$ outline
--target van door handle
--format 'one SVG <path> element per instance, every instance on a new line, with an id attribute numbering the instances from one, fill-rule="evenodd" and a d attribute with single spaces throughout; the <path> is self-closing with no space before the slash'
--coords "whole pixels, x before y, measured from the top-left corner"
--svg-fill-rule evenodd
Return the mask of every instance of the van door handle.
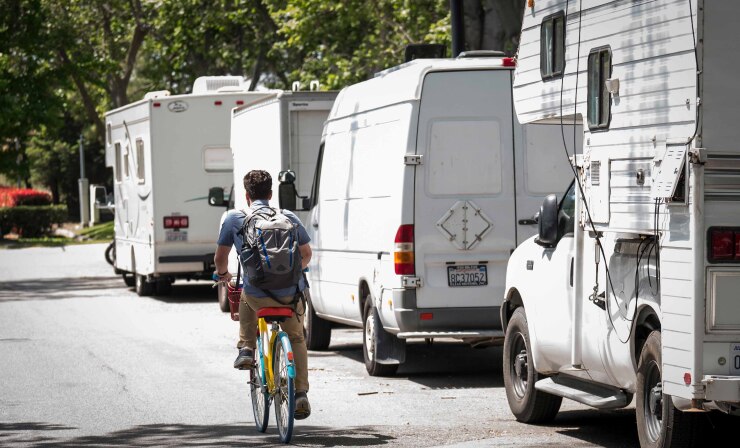
<path id="1" fill-rule="evenodd" d="M 518 224 L 521 225 L 533 225 L 537 224 L 537 221 L 535 219 L 529 218 L 527 219 L 522 219 L 518 220 Z"/>
<path id="2" fill-rule="evenodd" d="M 319 227 L 319 223 L 317 221 L 313 221 L 315 222 L 312 222 L 312 226 L 313 228 L 317 228 Z"/>

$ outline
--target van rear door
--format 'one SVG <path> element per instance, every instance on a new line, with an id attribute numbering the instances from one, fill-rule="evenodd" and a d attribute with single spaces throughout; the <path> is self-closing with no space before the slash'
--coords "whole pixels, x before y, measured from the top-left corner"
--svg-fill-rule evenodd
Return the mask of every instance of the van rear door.
<path id="1" fill-rule="evenodd" d="M 513 115 L 511 93 L 512 71 L 507 69 L 430 72 L 424 79 L 421 98 L 417 139 L 417 154 L 421 155 L 421 165 L 417 166 L 415 179 L 414 242 L 416 275 L 422 278 L 422 286 L 416 291 L 417 308 L 467 308 L 499 306 L 503 295 L 507 262 L 511 252 L 516 246 Z M 444 327 L 454 327 L 446 317 Z M 498 318 L 485 319 L 494 326 Z"/>

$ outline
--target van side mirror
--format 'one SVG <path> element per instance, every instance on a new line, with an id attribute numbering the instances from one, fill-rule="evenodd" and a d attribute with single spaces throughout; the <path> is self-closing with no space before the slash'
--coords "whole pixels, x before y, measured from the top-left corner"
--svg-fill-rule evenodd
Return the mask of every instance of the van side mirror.
<path id="1" fill-rule="evenodd" d="M 544 247 L 554 247 L 558 241 L 558 205 L 557 196 L 553 194 L 546 196 L 540 209 L 538 221 L 539 232 L 538 236 L 535 240 L 536 243 Z"/>
<path id="2" fill-rule="evenodd" d="M 278 196 L 280 208 L 293 211 L 305 211 L 309 209 L 310 202 L 307 197 L 302 197 L 298 195 L 295 185 L 296 175 L 292 170 L 288 170 L 280 172 L 278 177 L 279 183 Z M 297 208 L 297 199 L 301 199 L 301 208 Z"/>
<path id="3" fill-rule="evenodd" d="M 221 187 L 210 187 L 208 195 L 208 205 L 216 207 L 224 207 L 228 206 L 228 202 L 224 198 L 224 189 Z"/>

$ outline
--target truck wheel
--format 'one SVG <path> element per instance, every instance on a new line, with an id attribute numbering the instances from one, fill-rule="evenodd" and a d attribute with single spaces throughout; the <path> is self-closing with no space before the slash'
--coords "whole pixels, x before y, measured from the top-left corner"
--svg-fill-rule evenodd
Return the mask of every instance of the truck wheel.
<path id="1" fill-rule="evenodd" d="M 674 407 L 671 396 L 662 392 L 662 378 L 661 373 L 662 365 L 661 342 L 661 331 L 653 331 L 647 338 L 640 355 L 637 372 L 636 409 L 636 415 L 638 430 L 638 435 L 641 447 L 658 448 L 683 447 L 699 446 L 702 439 L 702 428 L 707 416 L 701 414 L 684 413 Z"/>
<path id="2" fill-rule="evenodd" d="M 142 275 L 135 274 L 135 285 L 136 293 L 140 296 L 149 296 L 153 295 L 155 284 L 147 281 L 146 277 Z"/>
<path id="3" fill-rule="evenodd" d="M 173 281 L 168 277 L 162 277 L 156 280 L 155 286 L 157 295 L 166 296 L 172 294 L 172 287 Z"/>
<path id="4" fill-rule="evenodd" d="M 367 297 L 364 316 L 363 339 L 363 356 L 367 372 L 371 376 L 391 376 L 395 374 L 400 364 L 382 364 L 377 362 L 376 354 L 382 343 L 382 339 L 394 338 L 396 337 L 386 332 L 382 327 L 377 310 L 372 304 L 372 299 Z"/>
<path id="5" fill-rule="evenodd" d="M 222 312 L 230 312 L 230 307 L 228 295 L 228 290 L 227 286 L 223 283 L 219 282 L 217 287 L 218 301 L 219 307 Z"/>
<path id="6" fill-rule="evenodd" d="M 307 348 L 311 350 L 326 350 L 330 344 L 332 327 L 330 322 L 316 315 L 314 308 L 311 302 L 310 294 L 308 292 L 308 287 L 303 291 L 306 296 L 306 304 L 307 308 L 304 313 L 304 330 Z"/>
<path id="7" fill-rule="evenodd" d="M 529 423 L 543 423 L 552 421 L 558 412 L 562 402 L 562 398 L 535 389 L 534 384 L 541 379 L 533 364 L 527 320 L 524 308 L 519 307 L 514 312 L 506 330 L 504 345 L 503 373 L 507 399 L 511 410 L 518 421 Z"/>
<path id="8" fill-rule="evenodd" d="M 136 284 L 136 278 L 135 280 L 136 275 L 134 274 L 124 272 L 123 274 L 122 272 L 122 277 L 124 282 L 127 287 L 134 287 Z"/>

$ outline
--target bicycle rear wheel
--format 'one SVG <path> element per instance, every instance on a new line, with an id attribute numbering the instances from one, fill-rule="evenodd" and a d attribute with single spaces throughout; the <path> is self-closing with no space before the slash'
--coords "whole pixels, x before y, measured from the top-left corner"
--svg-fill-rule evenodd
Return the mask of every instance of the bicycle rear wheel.
<path id="1" fill-rule="evenodd" d="M 262 356 L 258 354 L 258 350 L 255 350 L 255 364 L 250 370 L 250 391 L 255 424 L 256 428 L 259 432 L 265 432 L 267 428 L 269 419 L 270 396 L 264 384 L 265 372 Z"/>
<path id="2" fill-rule="evenodd" d="M 281 331 L 274 345 L 274 372 L 276 388 L 274 399 L 275 399 L 275 407 L 276 421 L 281 442 L 288 443 L 292 437 L 295 408 L 295 390 L 294 386 L 295 368 L 292 359 L 292 349 L 287 334 Z"/>

